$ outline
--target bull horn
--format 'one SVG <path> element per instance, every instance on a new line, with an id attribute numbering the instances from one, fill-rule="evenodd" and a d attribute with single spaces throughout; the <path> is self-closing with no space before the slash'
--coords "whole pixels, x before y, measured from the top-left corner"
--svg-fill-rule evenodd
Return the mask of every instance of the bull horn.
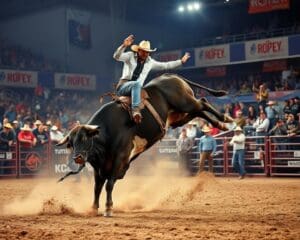
<path id="1" fill-rule="evenodd" d="M 57 143 L 56 146 L 61 146 L 68 142 L 69 138 L 69 134 L 66 136 Z"/>
<path id="2" fill-rule="evenodd" d="M 88 129 L 95 130 L 101 128 L 97 125 L 93 125 L 85 124 L 84 126 Z"/>

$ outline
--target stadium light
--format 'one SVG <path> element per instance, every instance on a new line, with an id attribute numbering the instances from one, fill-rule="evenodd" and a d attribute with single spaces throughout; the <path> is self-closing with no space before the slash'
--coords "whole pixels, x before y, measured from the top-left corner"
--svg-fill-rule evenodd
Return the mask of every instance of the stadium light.
<path id="1" fill-rule="evenodd" d="M 186 11 L 191 12 L 196 12 L 200 10 L 201 8 L 201 3 L 196 1 L 197 2 L 190 2 L 184 5 L 180 5 L 178 8 L 178 12 L 182 13 Z"/>

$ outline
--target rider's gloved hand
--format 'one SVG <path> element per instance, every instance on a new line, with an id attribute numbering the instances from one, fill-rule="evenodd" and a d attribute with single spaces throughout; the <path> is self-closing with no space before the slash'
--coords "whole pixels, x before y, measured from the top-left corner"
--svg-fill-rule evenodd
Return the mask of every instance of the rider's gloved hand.
<path id="1" fill-rule="evenodd" d="M 123 46 L 126 47 L 130 46 L 130 44 L 131 46 L 134 41 L 134 35 L 129 35 L 123 42 Z"/>

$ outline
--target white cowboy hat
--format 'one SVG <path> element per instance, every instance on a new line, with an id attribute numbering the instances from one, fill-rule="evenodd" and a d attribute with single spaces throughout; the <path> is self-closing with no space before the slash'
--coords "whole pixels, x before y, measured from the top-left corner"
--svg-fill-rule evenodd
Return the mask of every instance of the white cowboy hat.
<path id="1" fill-rule="evenodd" d="M 26 131 L 32 131 L 32 130 L 29 126 L 28 124 L 24 124 L 24 127 L 21 128 L 21 130 Z"/>
<path id="2" fill-rule="evenodd" d="M 207 133 L 205 132 L 210 132 L 212 130 L 207 126 L 206 125 L 202 128 L 202 132 Z"/>
<path id="3" fill-rule="evenodd" d="M 11 124 L 9 123 L 5 123 L 4 126 L 4 128 L 12 129 L 13 128 Z"/>
<path id="4" fill-rule="evenodd" d="M 36 125 L 41 125 L 43 123 L 39 120 L 37 120 L 33 123 Z"/>
<path id="5" fill-rule="evenodd" d="M 58 129 L 59 128 L 55 125 L 54 124 L 51 128 L 51 131 L 57 131 Z"/>
<path id="6" fill-rule="evenodd" d="M 132 45 L 131 48 L 132 51 L 136 52 L 140 49 L 147 52 L 153 52 L 157 50 L 155 47 L 155 49 L 151 49 L 150 45 L 151 47 L 150 41 L 148 41 L 144 40 L 140 42 L 139 45 Z"/>
<path id="7" fill-rule="evenodd" d="M 236 131 L 241 131 L 242 132 L 243 131 L 240 126 L 238 126 L 233 130 Z"/>
<path id="8" fill-rule="evenodd" d="M 268 101 L 267 105 L 275 105 L 277 103 L 274 101 Z"/>

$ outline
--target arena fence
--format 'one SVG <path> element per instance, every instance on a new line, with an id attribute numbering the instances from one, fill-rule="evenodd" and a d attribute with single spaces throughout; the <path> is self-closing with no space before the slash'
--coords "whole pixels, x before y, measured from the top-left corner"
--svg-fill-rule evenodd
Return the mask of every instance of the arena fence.
<path id="1" fill-rule="evenodd" d="M 287 136 L 257 137 L 246 137 L 245 162 L 245 168 L 248 176 L 296 176 L 300 177 L 300 136 L 285 137 Z M 0 152 L 0 177 L 12 177 L 17 178 L 39 176 L 61 176 L 71 170 L 76 170 L 79 166 L 70 160 L 70 154 L 68 148 L 59 147 L 49 144 L 40 149 L 33 148 L 31 149 L 23 149 L 18 143 L 11 147 L 10 151 L 4 152 Z M 224 176 L 238 175 L 233 168 L 232 163 L 233 148 L 229 144 L 230 136 L 216 137 L 217 145 L 217 151 L 213 158 L 214 171 L 215 175 Z M 147 154 L 142 154 L 139 161 L 143 161 L 143 158 L 151 158 L 150 161 L 158 161 L 161 159 L 173 161 L 177 161 L 176 139 L 164 139 L 152 148 L 151 155 Z M 198 172 L 200 155 L 198 148 L 199 139 L 195 139 L 194 146 L 190 154 L 189 164 L 189 168 L 194 175 Z M 91 175 L 92 168 L 87 166 L 86 174 Z"/>

